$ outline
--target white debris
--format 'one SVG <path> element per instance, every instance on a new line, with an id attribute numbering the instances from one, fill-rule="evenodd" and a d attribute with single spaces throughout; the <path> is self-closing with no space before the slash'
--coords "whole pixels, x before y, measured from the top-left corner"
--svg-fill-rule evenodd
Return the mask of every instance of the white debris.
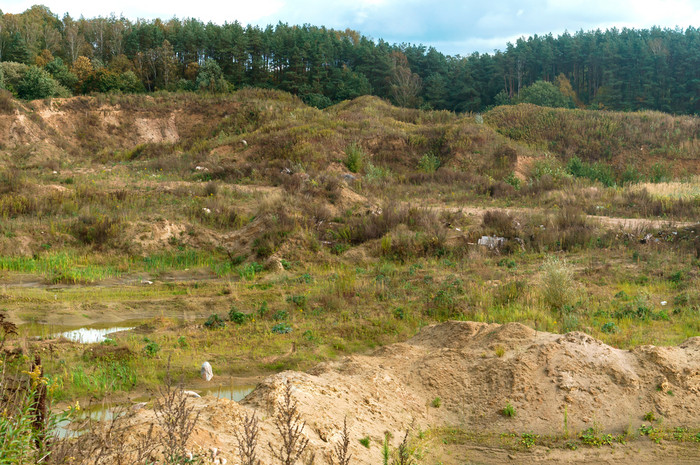
<path id="1" fill-rule="evenodd" d="M 204 207 L 203 210 L 206 214 L 210 214 L 211 212 L 212 211 L 208 208 Z"/>
<path id="2" fill-rule="evenodd" d="M 667 301 L 662 301 L 659 303 L 663 306 L 667 305 Z"/>
<path id="3" fill-rule="evenodd" d="M 478 245 L 487 247 L 492 250 L 500 247 L 505 244 L 506 240 L 504 237 L 492 236 L 482 236 L 478 241 Z"/>

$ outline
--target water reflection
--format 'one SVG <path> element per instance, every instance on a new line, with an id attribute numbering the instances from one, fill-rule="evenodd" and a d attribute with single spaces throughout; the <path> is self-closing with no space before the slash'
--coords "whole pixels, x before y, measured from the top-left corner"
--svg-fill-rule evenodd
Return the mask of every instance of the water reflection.
<path id="1" fill-rule="evenodd" d="M 60 333 L 54 335 L 54 337 L 64 337 L 72 341 L 85 344 L 92 343 L 98 343 L 104 341 L 109 334 L 121 331 L 125 331 L 134 329 L 134 327 L 128 327 L 96 328 L 85 327 Z"/>

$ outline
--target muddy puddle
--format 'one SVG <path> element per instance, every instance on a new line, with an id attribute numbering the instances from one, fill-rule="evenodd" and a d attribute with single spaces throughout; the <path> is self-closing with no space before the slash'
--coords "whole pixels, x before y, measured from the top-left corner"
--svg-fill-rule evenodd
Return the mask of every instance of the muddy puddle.
<path id="1" fill-rule="evenodd" d="M 127 413 L 130 408 L 136 409 L 146 404 L 151 404 L 153 397 L 142 397 L 134 400 L 130 403 L 103 403 L 87 407 L 80 411 L 77 417 L 71 421 L 68 419 L 58 422 L 55 427 L 56 435 L 61 438 L 79 436 L 85 432 L 79 428 L 81 424 L 85 424 L 88 417 L 96 421 L 110 421 L 117 415 L 121 415 Z M 187 391 L 195 392 L 201 396 L 211 396 L 221 399 L 226 399 L 239 402 L 255 389 L 256 384 L 229 384 L 203 389 L 183 389 Z"/>

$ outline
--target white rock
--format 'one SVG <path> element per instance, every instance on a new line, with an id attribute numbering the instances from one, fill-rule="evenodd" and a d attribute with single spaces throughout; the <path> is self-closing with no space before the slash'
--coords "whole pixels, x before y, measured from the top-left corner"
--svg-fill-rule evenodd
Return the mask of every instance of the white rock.
<path id="1" fill-rule="evenodd" d="M 667 305 L 667 301 L 662 301 L 659 303 L 663 306 Z"/>
<path id="2" fill-rule="evenodd" d="M 200 371 L 200 375 L 204 380 L 209 381 L 213 378 L 213 372 L 212 367 L 208 361 L 204 361 L 202 365 Z"/>

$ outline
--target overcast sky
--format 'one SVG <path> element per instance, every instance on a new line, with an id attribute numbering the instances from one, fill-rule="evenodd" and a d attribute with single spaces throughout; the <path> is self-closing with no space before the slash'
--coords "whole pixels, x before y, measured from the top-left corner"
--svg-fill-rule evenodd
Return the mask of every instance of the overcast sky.
<path id="1" fill-rule="evenodd" d="M 491 52 L 495 49 L 504 49 L 507 42 L 523 36 L 570 31 L 626 27 L 647 28 L 655 25 L 672 28 L 700 27 L 700 0 L 449 0 L 437 1 L 415 0 L 235 0 L 222 1 L 202 0 L 121 0 L 113 2 L 104 2 L 93 0 L 47 0 L 42 3 L 61 17 L 67 12 L 74 17 L 108 16 L 112 13 L 130 18 L 164 19 L 192 17 L 221 24 L 237 20 L 243 24 L 265 25 L 278 23 L 322 25 L 338 29 L 352 28 L 374 39 L 382 38 L 390 42 L 407 42 L 431 45 L 443 53 L 467 55 L 474 51 Z M 38 2 L 29 0 L 2 0 L 0 7 L 4 13 L 19 13 Z"/>

